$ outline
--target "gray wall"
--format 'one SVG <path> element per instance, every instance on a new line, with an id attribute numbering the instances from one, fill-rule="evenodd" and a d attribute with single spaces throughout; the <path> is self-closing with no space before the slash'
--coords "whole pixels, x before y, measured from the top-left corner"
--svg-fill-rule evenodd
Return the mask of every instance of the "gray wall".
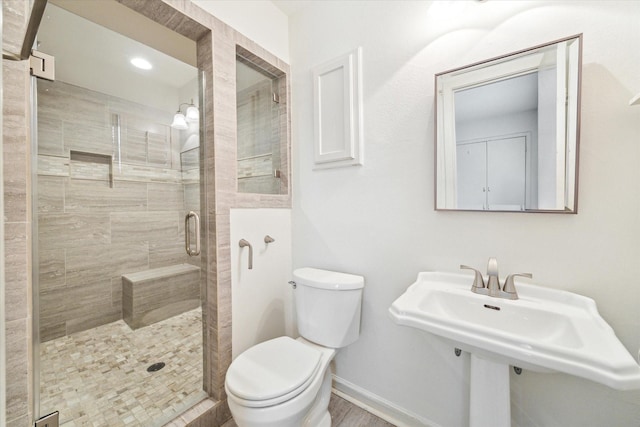
<path id="1" fill-rule="evenodd" d="M 38 229 L 40 316 L 41 341 L 48 340 L 117 320 L 122 318 L 122 274 L 187 262 L 199 265 L 199 259 L 187 257 L 184 250 L 184 216 L 187 210 L 199 210 L 198 169 L 181 170 L 180 157 L 181 142 L 198 129 L 178 132 L 169 128 L 173 113 L 158 110 L 63 83 L 38 81 Z M 108 161 L 106 156 L 113 156 L 113 184 L 110 183 Z M 120 138 L 115 124 L 113 114 L 119 115 Z M 88 152 L 93 154 L 77 154 L 72 151 Z"/>

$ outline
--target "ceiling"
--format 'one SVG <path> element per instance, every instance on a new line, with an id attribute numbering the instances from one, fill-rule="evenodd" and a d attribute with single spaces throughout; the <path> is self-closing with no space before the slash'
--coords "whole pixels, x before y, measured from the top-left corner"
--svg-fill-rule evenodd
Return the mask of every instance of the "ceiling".
<path id="1" fill-rule="evenodd" d="M 292 15 L 303 9 L 313 2 L 310 0 L 271 0 L 274 5 L 284 13 L 288 16 Z"/>
<path id="2" fill-rule="evenodd" d="M 485 119 L 492 117 L 504 116 L 510 114 L 538 109 L 538 72 L 528 74 L 491 83 L 464 90 L 457 91 L 455 95 L 456 122 L 461 122 Z"/>
<path id="3" fill-rule="evenodd" d="M 193 69 L 196 65 L 196 43 L 166 28 L 114 1 L 76 0 L 49 0 L 38 36 L 38 48 L 45 53 L 53 55 L 58 63 L 80 63 L 89 68 L 110 69 L 114 75 L 125 76 L 132 72 L 140 74 L 161 84 L 179 88 L 193 78 Z M 289 17 L 311 4 L 312 0 L 272 0 L 273 4 Z M 143 57 L 155 65 L 152 70 L 143 71 L 132 68 L 129 63 L 130 59 L 137 56 Z M 70 67 L 58 67 L 58 78 L 65 81 Z M 80 32 L 83 37 L 76 37 Z"/>
<path id="4" fill-rule="evenodd" d="M 76 0 L 49 0 L 38 34 L 38 50 L 56 57 L 56 79 L 62 81 L 106 93 L 109 85 L 114 86 L 126 81 L 130 85 L 136 86 L 136 79 L 148 86 L 154 83 L 176 91 L 194 79 L 196 71 L 196 43 L 168 29 L 114 1 Z M 310 0 L 272 0 L 273 4 L 287 16 L 291 16 L 311 4 Z M 153 70 L 140 70 L 131 66 L 130 60 L 135 57 L 143 57 L 153 64 Z M 120 93 L 109 93 L 121 97 L 124 89 L 120 88 Z"/>
<path id="5" fill-rule="evenodd" d="M 106 23 L 104 11 L 99 10 L 107 4 L 124 7 L 115 2 L 91 1 L 91 7 L 87 7 L 87 2 L 75 0 L 70 2 L 54 0 L 48 4 L 38 32 L 38 49 L 55 57 L 57 79 L 64 81 L 74 81 L 69 75 L 76 72 L 89 73 L 99 76 L 107 70 L 116 79 L 128 78 L 134 73 L 161 84 L 178 89 L 194 78 L 196 67 L 186 62 L 191 62 L 190 56 L 183 53 L 192 53 L 195 59 L 195 43 L 173 32 L 168 36 L 162 36 L 162 43 L 153 43 L 171 46 L 174 43 L 174 48 L 179 54 L 173 55 L 170 48 L 163 48 L 164 52 L 153 48 L 132 38 L 104 26 L 92 23 L 96 10 Z M 134 68 L 129 62 L 133 57 L 143 57 L 153 64 L 153 69 L 145 71 Z M 146 34 L 154 34 L 152 29 L 146 27 Z M 123 19 L 110 19 L 109 22 L 122 22 Z M 58 5 L 71 8 L 72 12 L 64 9 Z M 128 26 L 140 29 L 141 24 Z M 87 17 L 78 16 L 78 12 Z"/>

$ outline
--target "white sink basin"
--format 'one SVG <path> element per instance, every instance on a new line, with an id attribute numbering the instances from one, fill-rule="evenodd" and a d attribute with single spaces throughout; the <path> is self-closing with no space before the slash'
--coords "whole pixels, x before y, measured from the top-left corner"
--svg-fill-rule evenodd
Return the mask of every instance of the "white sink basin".
<path id="1" fill-rule="evenodd" d="M 470 292 L 473 276 L 458 274 L 424 272 L 418 275 L 418 279 L 392 305 L 388 311 L 397 324 L 414 327 L 434 334 L 450 341 L 455 347 L 503 363 L 537 371 L 557 371 L 589 379 L 620 390 L 640 389 L 640 367 L 618 339 L 613 330 L 600 316 L 595 303 L 592 299 L 565 291 L 560 291 L 517 282 L 518 300 L 499 299 Z"/>

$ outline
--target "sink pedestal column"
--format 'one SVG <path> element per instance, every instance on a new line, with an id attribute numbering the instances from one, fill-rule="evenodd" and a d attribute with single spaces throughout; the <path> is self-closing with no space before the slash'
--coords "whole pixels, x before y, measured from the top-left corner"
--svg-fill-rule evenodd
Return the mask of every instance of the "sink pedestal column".
<path id="1" fill-rule="evenodd" d="M 510 400 L 509 365 L 482 358 L 472 353 L 470 353 L 470 402 L 469 423 L 470 427 L 510 427 Z"/>

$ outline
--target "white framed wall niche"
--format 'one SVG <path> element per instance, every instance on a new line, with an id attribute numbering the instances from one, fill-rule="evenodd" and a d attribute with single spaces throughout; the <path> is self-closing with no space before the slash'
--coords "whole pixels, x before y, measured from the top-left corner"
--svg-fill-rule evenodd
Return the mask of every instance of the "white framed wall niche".
<path id="1" fill-rule="evenodd" d="M 359 47 L 334 59 L 315 67 L 313 71 L 314 97 L 314 169 L 323 169 L 362 165 L 364 152 L 362 106 L 362 48 Z"/>

